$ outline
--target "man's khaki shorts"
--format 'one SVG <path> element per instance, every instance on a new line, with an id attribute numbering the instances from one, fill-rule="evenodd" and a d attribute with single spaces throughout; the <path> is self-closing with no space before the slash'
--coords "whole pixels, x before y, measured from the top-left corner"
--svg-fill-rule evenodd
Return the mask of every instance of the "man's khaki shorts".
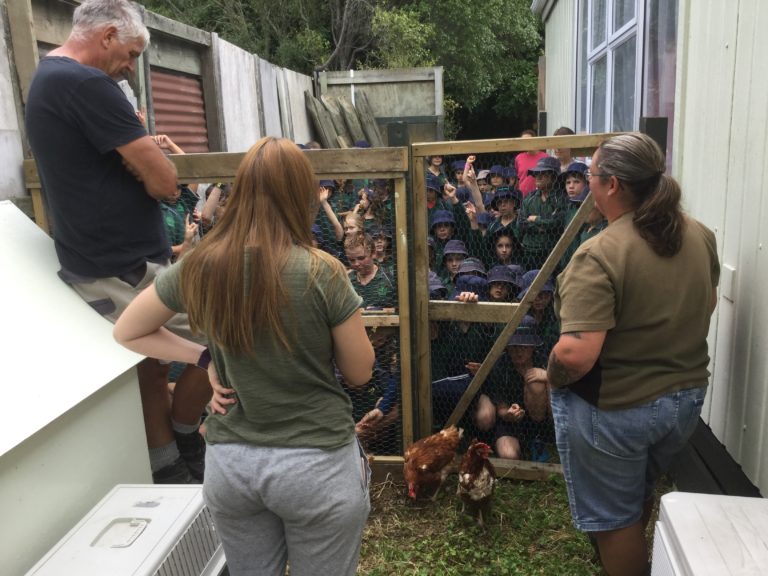
<path id="1" fill-rule="evenodd" d="M 135 286 L 130 282 L 118 277 L 103 278 L 81 283 L 68 282 L 71 287 L 93 308 L 113 324 L 134 298 L 146 288 L 153 283 L 155 278 L 166 266 L 161 264 L 147 262 L 143 277 L 136 276 L 138 282 Z M 172 332 L 186 339 L 202 344 L 206 344 L 203 334 L 195 336 L 192 334 L 186 314 L 177 314 L 164 325 Z"/>

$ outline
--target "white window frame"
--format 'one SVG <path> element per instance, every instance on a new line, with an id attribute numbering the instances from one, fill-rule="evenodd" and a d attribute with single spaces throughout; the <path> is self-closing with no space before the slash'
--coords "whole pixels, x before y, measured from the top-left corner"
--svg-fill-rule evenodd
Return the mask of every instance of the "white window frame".
<path id="1" fill-rule="evenodd" d="M 593 132 L 594 120 L 592 116 L 594 64 L 602 58 L 606 56 L 606 96 L 604 125 L 607 131 L 613 131 L 613 107 L 614 53 L 617 48 L 633 36 L 636 40 L 635 51 L 635 93 L 632 125 L 631 129 L 637 129 L 642 108 L 642 88 L 643 76 L 645 0 L 635 0 L 635 15 L 618 30 L 612 31 L 615 0 L 606 0 L 606 13 L 605 17 L 606 37 L 596 48 L 591 47 L 594 22 L 592 17 L 595 0 L 579 0 L 577 7 L 577 18 L 581 13 L 581 3 L 587 2 L 587 25 L 586 38 L 580 40 L 587 42 L 586 62 L 577 62 L 577 80 L 581 77 L 580 71 L 582 66 L 587 66 L 586 83 L 586 104 L 584 113 L 577 97 L 577 111 L 576 126 L 585 126 L 587 132 Z M 581 95 L 580 84 L 577 88 L 577 95 Z M 577 29 L 580 30 L 581 23 L 577 20 Z M 581 53 L 580 49 L 577 53 L 578 60 Z M 585 113 L 586 119 L 582 118 Z"/>

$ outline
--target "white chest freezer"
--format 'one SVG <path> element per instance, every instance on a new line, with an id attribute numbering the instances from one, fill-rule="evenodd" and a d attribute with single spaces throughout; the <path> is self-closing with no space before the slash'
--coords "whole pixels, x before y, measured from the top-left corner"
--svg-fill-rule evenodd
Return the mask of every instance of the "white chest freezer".
<path id="1" fill-rule="evenodd" d="M 768 499 L 672 492 L 661 497 L 660 513 L 655 529 L 652 562 L 652 576 L 762 576 L 768 574 Z"/>
<path id="2" fill-rule="evenodd" d="M 226 566 L 221 543 L 208 510 L 203 503 L 202 485 L 117 485 L 63 538 L 28 572 L 26 576 L 106 576 L 218 576 Z"/>

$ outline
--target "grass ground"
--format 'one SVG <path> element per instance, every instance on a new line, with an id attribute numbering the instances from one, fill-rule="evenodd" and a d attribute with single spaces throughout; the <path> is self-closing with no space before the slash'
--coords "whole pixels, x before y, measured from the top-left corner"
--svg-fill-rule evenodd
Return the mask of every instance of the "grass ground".
<path id="1" fill-rule="evenodd" d="M 461 512 L 461 504 L 455 493 L 457 477 L 453 475 L 448 479 L 436 502 L 426 501 L 415 504 L 405 501 L 403 484 L 390 481 L 370 485 L 372 510 L 363 540 L 359 574 L 370 576 L 501 576 L 505 575 L 588 576 L 604 574 L 587 539 L 572 527 L 564 482 L 561 476 L 552 476 L 549 480 L 532 482 L 504 480 L 497 486 L 492 517 L 484 529 Z M 670 488 L 664 485 L 659 495 Z"/>

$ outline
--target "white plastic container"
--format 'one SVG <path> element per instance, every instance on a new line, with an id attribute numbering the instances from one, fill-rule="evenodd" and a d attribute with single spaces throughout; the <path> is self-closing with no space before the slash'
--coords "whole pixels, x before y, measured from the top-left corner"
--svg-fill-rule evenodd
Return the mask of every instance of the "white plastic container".
<path id="1" fill-rule="evenodd" d="M 759 576 L 768 575 L 768 499 L 752 498 L 676 492 L 665 494 L 661 499 L 659 518 L 656 524 L 653 549 L 652 576 Z"/>

